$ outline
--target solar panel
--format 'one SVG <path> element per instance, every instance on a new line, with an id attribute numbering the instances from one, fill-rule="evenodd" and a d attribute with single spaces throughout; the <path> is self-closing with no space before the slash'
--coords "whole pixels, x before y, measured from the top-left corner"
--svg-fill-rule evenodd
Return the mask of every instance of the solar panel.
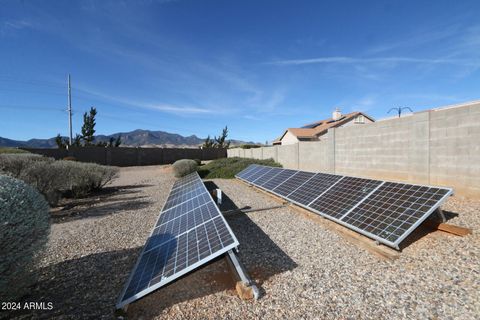
<path id="1" fill-rule="evenodd" d="M 239 172 L 238 177 L 243 179 L 246 176 L 250 173 L 259 166 L 255 164 L 251 164 L 253 165 L 250 165 L 244 170 L 240 173 Z"/>
<path id="2" fill-rule="evenodd" d="M 343 221 L 372 235 L 384 239 L 392 244 L 392 246 L 396 246 L 418 226 L 418 225 L 428 217 L 430 211 L 434 209 L 437 203 L 442 202 L 450 195 L 451 191 L 447 189 L 396 183 L 386 182 L 374 192 L 366 199 L 343 218 Z"/>
<path id="3" fill-rule="evenodd" d="M 163 209 L 166 210 L 170 208 L 180 204 L 200 195 L 208 192 L 204 189 L 206 188 L 198 187 L 198 188 L 180 193 L 178 193 L 173 196 L 169 196 L 169 197 L 166 202 Z"/>
<path id="4" fill-rule="evenodd" d="M 262 173 L 268 170 L 269 168 L 262 166 L 258 166 L 245 175 L 243 179 L 250 182 L 254 180 Z"/>
<path id="5" fill-rule="evenodd" d="M 297 173 L 292 176 L 292 177 L 288 179 L 283 183 L 278 186 L 271 191 L 275 193 L 276 194 L 285 197 L 296 190 L 298 188 L 305 183 L 314 176 L 315 176 L 315 173 L 301 171 L 297 171 Z"/>
<path id="6" fill-rule="evenodd" d="M 238 241 L 208 193 L 198 174 L 194 173 L 176 181 L 171 191 L 175 193 L 174 197 L 169 196 L 167 202 L 173 203 L 170 207 L 164 206 L 155 226 L 143 249 L 118 301 L 116 308 L 120 308 L 157 289 L 234 248 L 238 245 Z M 202 188 L 196 188 L 192 191 L 189 185 L 200 183 Z M 169 201 L 174 198 L 178 202 Z"/>
<path id="7" fill-rule="evenodd" d="M 453 193 L 453 189 L 390 182 L 322 173 L 312 173 L 303 171 L 270 169 L 266 166 L 252 171 L 247 181 L 317 213 L 378 241 L 398 249 L 401 242 L 430 215 Z"/>
<path id="8" fill-rule="evenodd" d="M 262 185 L 264 189 L 271 190 L 272 190 L 281 184 L 294 175 L 297 171 L 288 169 L 284 169 L 274 177 L 272 178 Z"/>
<path id="9" fill-rule="evenodd" d="M 307 206 L 313 209 L 321 212 L 331 217 L 339 219 L 359 202 L 367 196 L 371 192 L 382 183 L 382 181 L 350 177 L 345 177 L 340 180 L 327 191 Z"/>
<path id="10" fill-rule="evenodd" d="M 308 206 L 311 202 L 317 198 L 339 180 L 343 178 L 342 176 L 334 175 L 323 173 L 318 173 L 310 179 L 301 186 L 291 193 L 286 196 L 289 200 Z"/>
<path id="11" fill-rule="evenodd" d="M 254 181 L 254 183 L 258 186 L 262 187 L 265 183 L 274 178 L 284 170 L 285 169 L 277 168 L 272 168 L 271 170 L 267 172 L 263 175 Z"/>

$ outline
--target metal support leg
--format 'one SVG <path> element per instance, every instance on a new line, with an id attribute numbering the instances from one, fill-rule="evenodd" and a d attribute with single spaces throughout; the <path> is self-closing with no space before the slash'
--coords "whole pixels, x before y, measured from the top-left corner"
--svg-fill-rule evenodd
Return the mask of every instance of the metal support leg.
<path id="1" fill-rule="evenodd" d="M 445 216 L 441 208 L 440 207 L 436 209 L 436 211 L 440 218 L 442 223 L 445 223 L 447 221 Z"/>
<path id="2" fill-rule="evenodd" d="M 249 277 L 243 266 L 238 259 L 234 251 L 233 250 L 229 250 L 228 252 L 227 259 L 235 269 L 240 279 L 246 286 L 251 288 L 252 290 L 254 299 L 257 300 L 260 296 L 260 292 L 256 285 L 255 284 Z"/>

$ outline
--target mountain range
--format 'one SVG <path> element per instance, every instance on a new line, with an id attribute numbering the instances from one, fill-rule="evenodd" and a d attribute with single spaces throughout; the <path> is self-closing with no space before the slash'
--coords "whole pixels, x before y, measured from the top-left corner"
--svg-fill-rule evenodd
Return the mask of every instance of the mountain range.
<path id="1" fill-rule="evenodd" d="M 133 131 L 116 133 L 109 135 L 101 135 L 95 136 L 95 142 L 108 142 L 111 137 L 115 139 L 120 135 L 122 143 L 121 146 L 132 147 L 191 147 L 195 148 L 203 144 L 205 139 L 197 137 L 196 135 L 187 136 L 187 137 L 177 134 L 160 131 L 154 131 L 138 129 Z M 44 139 L 31 139 L 26 141 L 14 140 L 0 137 L 0 147 L 18 147 L 41 148 L 56 148 L 57 146 L 54 138 Z M 231 140 L 231 145 L 254 144 L 254 142 L 247 142 L 239 140 Z"/>

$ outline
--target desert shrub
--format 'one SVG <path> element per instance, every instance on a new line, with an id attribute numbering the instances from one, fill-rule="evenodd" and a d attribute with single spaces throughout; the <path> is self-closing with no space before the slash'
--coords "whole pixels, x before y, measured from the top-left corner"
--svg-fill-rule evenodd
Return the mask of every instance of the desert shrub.
<path id="1" fill-rule="evenodd" d="M 226 158 L 218 159 L 214 160 L 198 169 L 199 175 L 203 178 L 209 179 L 218 178 L 234 178 L 236 174 L 243 170 L 247 167 L 252 164 L 257 164 L 277 167 L 281 167 L 281 164 L 277 163 L 272 159 L 261 160 L 257 159 L 245 158 L 233 157 L 231 158 Z"/>
<path id="2" fill-rule="evenodd" d="M 25 170 L 29 168 L 32 164 L 39 161 L 46 162 L 52 162 L 55 160 L 52 158 L 44 157 L 40 155 L 36 154 L 24 153 L 18 154 L 0 154 L 0 171 L 7 172 L 12 176 L 17 178 L 21 176 Z"/>
<path id="3" fill-rule="evenodd" d="M 103 187 L 117 176 L 118 172 L 118 168 L 89 163 L 74 162 L 68 161 L 58 161 L 54 164 L 59 167 L 61 171 L 65 173 L 66 178 L 63 184 L 65 188 L 64 190 L 71 193 L 72 196 L 77 197 L 85 196 L 91 192 L 99 189 Z"/>
<path id="4" fill-rule="evenodd" d="M 186 175 L 196 171 L 198 166 L 196 161 L 189 159 L 182 159 L 177 161 L 173 164 L 173 168 L 175 177 L 182 177 Z"/>
<path id="5" fill-rule="evenodd" d="M 201 164 L 201 160 L 199 159 L 193 159 L 197 164 L 199 167 Z"/>
<path id="6" fill-rule="evenodd" d="M 0 155 L 0 171 L 24 181 L 34 187 L 44 195 L 50 205 L 56 206 L 61 196 L 68 196 L 79 197 L 87 195 L 91 192 L 99 189 L 116 177 L 118 169 L 114 167 L 103 166 L 96 164 L 61 160 L 56 161 L 51 158 L 39 157 L 26 157 L 23 155 L 8 155 L 13 157 L 4 157 L 5 155 Z M 8 158 L 7 160 L 2 158 Z"/>
<path id="7" fill-rule="evenodd" d="M 50 229 L 49 214 L 49 208 L 44 198 L 32 187 L 17 179 L 0 174 L 0 301 L 16 301 L 28 292 L 29 287 L 35 282 L 35 272 L 32 272 L 37 255 L 43 248 L 47 241 Z"/>

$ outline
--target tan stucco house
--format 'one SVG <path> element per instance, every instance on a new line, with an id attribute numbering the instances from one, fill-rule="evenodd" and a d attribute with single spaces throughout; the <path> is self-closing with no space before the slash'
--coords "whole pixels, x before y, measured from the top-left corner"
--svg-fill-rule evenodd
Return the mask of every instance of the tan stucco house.
<path id="1" fill-rule="evenodd" d="M 332 118 L 318 121 L 305 125 L 299 128 L 287 128 L 280 137 L 273 141 L 273 145 L 285 145 L 298 143 L 300 141 L 316 141 L 320 140 L 321 136 L 327 133 L 328 129 L 332 128 L 349 126 L 352 125 L 360 125 L 376 121 L 373 118 L 361 112 L 354 112 L 343 115 L 338 108 L 332 113 Z"/>

